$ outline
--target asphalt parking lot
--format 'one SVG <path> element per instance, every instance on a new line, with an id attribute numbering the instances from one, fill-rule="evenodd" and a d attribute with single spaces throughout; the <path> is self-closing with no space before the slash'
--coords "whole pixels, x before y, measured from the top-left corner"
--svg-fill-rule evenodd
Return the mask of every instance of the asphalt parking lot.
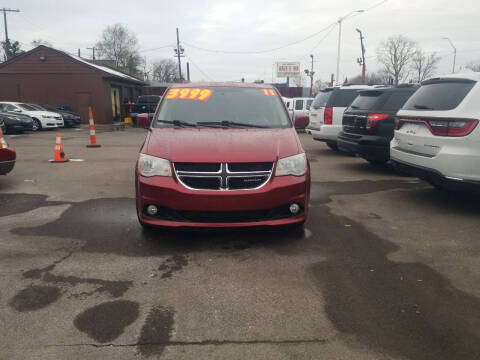
<path id="1" fill-rule="evenodd" d="M 146 130 L 137 129 L 115 132 L 97 132 L 100 149 L 87 149 L 88 130 L 62 130 L 63 144 L 68 158 L 83 160 L 61 164 L 50 164 L 55 144 L 55 132 L 7 136 L 7 141 L 16 149 L 18 161 L 13 172 L 0 179 L 0 359 L 130 359 L 134 358 L 203 359 L 480 359 L 480 198 L 441 192 L 416 179 L 398 176 L 387 166 L 377 168 L 358 158 L 335 153 L 305 134 L 300 135 L 312 166 L 311 213 L 303 231 L 144 232 L 136 220 L 134 196 L 134 164 Z"/>

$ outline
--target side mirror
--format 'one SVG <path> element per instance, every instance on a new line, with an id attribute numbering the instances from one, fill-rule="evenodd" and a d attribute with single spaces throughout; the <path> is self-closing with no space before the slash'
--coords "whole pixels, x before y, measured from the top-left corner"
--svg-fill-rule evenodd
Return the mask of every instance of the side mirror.
<path id="1" fill-rule="evenodd" d="M 150 123 L 149 114 L 147 113 L 141 113 L 143 114 L 138 114 L 136 119 L 137 121 L 137 127 L 148 129 L 150 127 Z"/>

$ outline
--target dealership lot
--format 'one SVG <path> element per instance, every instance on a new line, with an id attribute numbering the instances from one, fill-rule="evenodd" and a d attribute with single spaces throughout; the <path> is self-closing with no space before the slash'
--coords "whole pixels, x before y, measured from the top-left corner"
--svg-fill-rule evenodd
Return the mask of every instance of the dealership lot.
<path id="1" fill-rule="evenodd" d="M 55 132 L 7 136 L 7 141 L 18 151 L 14 172 L 0 179 L 0 323 L 0 358 L 16 359 L 83 358 L 115 357 L 119 359 L 145 358 L 290 359 L 480 359 L 480 241 L 480 198 L 439 191 L 417 179 L 397 176 L 388 166 L 376 167 L 363 160 L 335 152 L 304 134 L 299 135 L 312 165 L 311 209 L 304 231 L 144 232 L 138 223 L 135 212 L 134 165 L 146 131 L 138 128 L 115 132 L 97 132 L 101 149 L 87 149 L 88 132 L 87 128 L 62 130 L 63 145 L 68 158 L 80 160 L 62 164 L 50 164 L 55 142 Z"/>

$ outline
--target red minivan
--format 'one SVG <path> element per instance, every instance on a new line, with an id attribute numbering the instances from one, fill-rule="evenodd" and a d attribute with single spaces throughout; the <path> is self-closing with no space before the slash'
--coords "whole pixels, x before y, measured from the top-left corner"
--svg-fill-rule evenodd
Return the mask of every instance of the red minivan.
<path id="1" fill-rule="evenodd" d="M 15 163 L 16 158 L 16 154 L 15 150 L 8 146 L 3 136 L 2 131 L 0 127 L 0 175 L 5 175 L 10 172 L 13 168 Z"/>
<path id="2" fill-rule="evenodd" d="M 168 89 L 157 109 L 140 152 L 136 168 L 136 202 L 139 221 L 144 226 L 189 227 L 241 227 L 290 225 L 301 226 L 307 218 L 310 184 L 310 173 L 309 164 L 287 110 L 277 90 L 271 86 L 241 83 L 193 83 L 176 85 Z"/>

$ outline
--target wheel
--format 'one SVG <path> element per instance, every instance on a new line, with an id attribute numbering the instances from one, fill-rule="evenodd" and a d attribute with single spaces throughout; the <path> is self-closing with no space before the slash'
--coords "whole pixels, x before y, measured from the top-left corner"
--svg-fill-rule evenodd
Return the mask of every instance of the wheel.
<path id="1" fill-rule="evenodd" d="M 39 120 L 37 119 L 33 119 L 32 123 L 33 121 L 32 131 L 38 131 L 42 129 L 42 126 Z"/>
<path id="2" fill-rule="evenodd" d="M 327 145 L 331 150 L 338 151 L 338 147 L 336 143 L 334 143 L 328 142 Z"/>

